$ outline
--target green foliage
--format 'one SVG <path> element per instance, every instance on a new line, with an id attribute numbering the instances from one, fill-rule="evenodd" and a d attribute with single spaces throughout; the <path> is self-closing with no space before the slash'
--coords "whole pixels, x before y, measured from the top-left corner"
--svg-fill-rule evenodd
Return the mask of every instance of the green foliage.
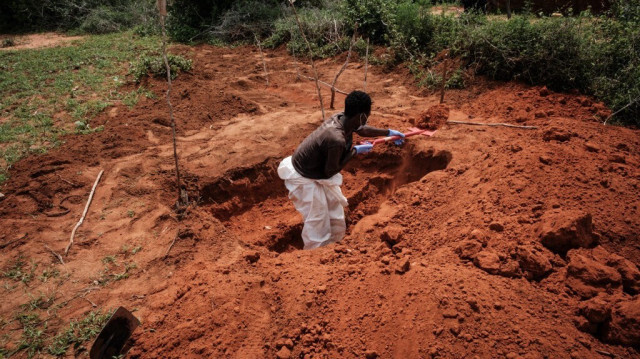
<path id="1" fill-rule="evenodd" d="M 135 61 L 131 63 L 129 74 L 132 75 L 136 83 L 139 83 L 143 78 L 148 76 L 159 77 L 166 77 L 167 75 L 165 63 L 161 55 L 155 54 L 144 54 Z M 186 71 L 190 71 L 192 67 L 192 61 L 184 58 L 178 55 L 168 54 L 167 59 L 169 63 L 171 72 L 171 78 L 174 79 L 177 77 L 179 72 Z"/>
<path id="2" fill-rule="evenodd" d="M 270 35 L 273 29 L 275 21 L 280 17 L 282 10 L 275 1 L 237 1 L 231 9 L 225 12 L 220 18 L 219 23 L 211 32 L 215 37 L 227 42 L 242 41 L 253 41 L 254 35 L 262 38 Z"/>
<path id="3" fill-rule="evenodd" d="M 34 153 L 42 153 L 60 143 L 60 137 L 68 132 L 88 133 L 100 131 L 100 127 L 92 129 L 89 125 L 91 119 L 116 100 L 121 98 L 118 88 L 124 84 L 125 80 L 122 75 L 124 64 L 142 52 L 157 48 L 158 37 L 138 37 L 129 32 L 123 33 L 91 36 L 71 46 L 26 50 L 10 50 L 0 52 L 0 117 L 5 119 L 0 125 L 0 184 L 8 177 L 8 170 L 14 162 L 26 155 Z M 76 128 L 73 123 L 79 121 L 87 125 L 82 128 Z"/>
<path id="4" fill-rule="evenodd" d="M 44 331 L 46 328 L 46 322 L 43 327 L 39 327 L 41 322 L 38 314 L 34 313 L 28 313 L 21 312 L 16 316 L 16 320 L 23 326 L 23 330 L 21 338 L 15 351 L 18 352 L 24 350 L 26 350 L 28 358 L 31 358 L 40 353 L 44 346 Z"/>
<path id="5" fill-rule="evenodd" d="M 324 10 L 313 8 L 301 9 L 297 11 L 305 35 L 310 44 L 312 53 L 314 57 L 328 57 L 347 50 L 349 46 L 350 40 L 346 33 L 344 20 L 339 12 L 332 10 Z M 277 20 L 274 27 L 274 32 L 264 43 L 265 47 L 276 47 L 286 43 L 289 51 L 298 55 L 308 55 L 308 49 L 301 34 L 295 18 L 293 14 L 289 14 L 287 17 Z"/>
<path id="6" fill-rule="evenodd" d="M 532 84 L 543 84 L 557 90 L 564 90 L 584 87 L 586 83 L 584 64 L 580 61 L 575 61 L 580 58 L 581 42 L 574 19 L 554 18 L 544 18 L 539 21 L 531 22 L 527 17 L 516 17 L 509 21 L 493 21 L 470 32 L 466 45 L 466 57 L 469 61 L 479 65 L 478 71 L 496 79 L 507 80 L 523 80 Z"/>
<path id="7" fill-rule="evenodd" d="M 345 0 L 342 4 L 342 10 L 345 21 L 349 29 L 354 29 L 357 23 L 358 32 L 369 38 L 374 44 L 385 44 L 389 42 L 393 24 L 395 24 L 395 17 L 397 6 L 397 1 L 389 0 Z"/>
<path id="8" fill-rule="evenodd" d="M 63 1 L 57 0 L 7 0 L 0 3 L 0 32 L 22 32 L 56 30 L 67 30 L 78 29 L 84 32 L 93 33 L 104 33 L 118 31 L 142 24 L 147 25 L 155 22 L 156 13 L 154 0 L 67 0 Z"/>
<path id="9" fill-rule="evenodd" d="M 27 263 L 23 255 L 19 255 L 6 271 L 2 272 L 2 276 L 18 282 L 22 282 L 27 286 L 35 276 L 35 271 L 37 267 L 37 263 L 31 263 L 29 270 L 26 267 Z"/>
<path id="10" fill-rule="evenodd" d="M 113 313 L 108 311 L 104 313 L 100 310 L 89 312 L 85 317 L 80 320 L 72 320 L 70 323 L 68 328 L 57 335 L 53 338 L 51 344 L 47 347 L 48 351 L 50 355 L 63 356 L 71 345 L 75 348 L 79 347 L 84 343 L 94 338 L 99 333 L 101 329 L 112 314 Z"/>

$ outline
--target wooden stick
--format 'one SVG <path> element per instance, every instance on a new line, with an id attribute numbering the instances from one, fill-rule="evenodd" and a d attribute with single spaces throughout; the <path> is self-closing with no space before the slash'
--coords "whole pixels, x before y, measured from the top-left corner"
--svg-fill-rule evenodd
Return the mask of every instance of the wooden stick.
<path id="1" fill-rule="evenodd" d="M 59 261 L 60 261 L 62 265 L 65 265 L 65 263 L 62 256 L 56 252 L 52 250 L 49 246 L 45 244 L 44 247 L 49 251 L 56 257 L 57 257 Z"/>
<path id="2" fill-rule="evenodd" d="M 265 73 L 266 85 L 268 88 L 269 84 L 268 73 L 264 55 L 262 50 L 260 41 L 255 33 L 254 32 L 254 37 L 256 41 L 257 45 L 259 49 L 263 65 L 264 73 Z"/>
<path id="3" fill-rule="evenodd" d="M 448 66 L 449 64 L 448 59 L 445 59 L 444 62 L 444 71 L 441 85 L 441 89 L 440 104 L 442 104 L 444 102 L 445 90 L 447 78 L 448 70 Z"/>
<path id="4" fill-rule="evenodd" d="M 327 87 L 331 88 L 332 86 L 332 85 L 323 81 L 319 80 L 318 79 L 318 83 Z M 301 77 L 312 81 L 316 80 L 312 77 L 306 76 L 301 74 L 298 75 Z M 344 91 L 337 88 L 335 88 L 335 90 L 336 92 L 341 94 L 348 95 L 348 93 Z"/>
<path id="5" fill-rule="evenodd" d="M 65 256 L 68 254 L 69 250 L 72 245 L 74 241 L 74 238 L 76 231 L 83 222 L 88 210 L 94 194 L 95 190 L 102 175 L 104 171 L 105 170 L 101 170 L 98 175 L 91 191 L 87 202 L 81 218 L 80 219 L 73 229 L 70 238 L 70 240 L 65 250 Z"/>
<path id="6" fill-rule="evenodd" d="M 356 36 L 357 26 L 355 31 L 354 29 L 354 33 L 349 46 L 348 53 L 345 63 L 343 65 L 336 75 L 331 86 L 331 95 L 330 108 L 334 110 L 334 103 L 336 90 L 335 85 L 340 75 L 341 75 L 348 65 L 351 55 L 352 51 L 352 47 L 355 41 Z"/>
<path id="7" fill-rule="evenodd" d="M 367 42 L 365 58 L 365 65 L 364 76 L 363 91 L 366 92 L 367 80 L 368 61 L 369 51 L 369 38 L 367 38 Z"/>
<path id="8" fill-rule="evenodd" d="M 474 122 L 458 121 L 450 120 L 446 122 L 448 123 L 457 124 L 472 125 L 485 126 L 490 126 L 495 127 L 499 126 L 515 128 L 528 129 L 536 129 L 539 127 L 535 126 L 525 126 L 515 125 L 504 123 L 484 123 Z"/>
<path id="9" fill-rule="evenodd" d="M 289 4 L 290 4 L 293 11 L 294 15 L 301 34 L 307 46 L 309 53 L 309 58 L 314 72 L 315 82 L 316 87 L 322 113 L 322 118 L 325 119 L 325 114 L 323 102 L 318 77 L 318 73 L 313 60 L 313 54 L 312 49 L 304 33 L 303 28 L 299 19 L 297 12 L 293 3 L 296 0 L 289 0 Z"/>
<path id="10" fill-rule="evenodd" d="M 167 75 L 167 79 L 168 85 L 166 93 L 166 100 L 169 107 L 169 111 L 172 131 L 173 143 L 173 151 L 175 166 L 178 197 L 176 202 L 178 207 L 182 205 L 187 206 L 188 199 L 186 199 L 186 191 L 183 192 L 179 169 L 176 139 L 176 127 L 172 104 L 170 100 L 170 96 L 172 87 L 171 78 L 171 71 L 167 56 L 167 39 L 165 23 L 166 12 L 163 13 L 162 7 L 160 7 L 160 22 L 162 30 L 162 53 Z"/>
<path id="11" fill-rule="evenodd" d="M 163 259 L 166 259 L 168 256 L 170 251 L 174 245 L 178 237 L 180 231 L 178 230 L 175 237 L 174 238 L 170 244 L 165 254 Z"/>

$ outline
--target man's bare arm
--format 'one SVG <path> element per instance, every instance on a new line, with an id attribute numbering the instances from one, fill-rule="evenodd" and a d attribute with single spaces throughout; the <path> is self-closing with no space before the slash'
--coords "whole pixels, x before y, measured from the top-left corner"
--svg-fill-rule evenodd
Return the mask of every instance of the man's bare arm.
<path id="1" fill-rule="evenodd" d="M 373 137 L 386 136 L 390 133 L 388 129 L 382 129 L 365 125 L 362 129 L 356 132 L 359 135 L 363 137 Z"/>

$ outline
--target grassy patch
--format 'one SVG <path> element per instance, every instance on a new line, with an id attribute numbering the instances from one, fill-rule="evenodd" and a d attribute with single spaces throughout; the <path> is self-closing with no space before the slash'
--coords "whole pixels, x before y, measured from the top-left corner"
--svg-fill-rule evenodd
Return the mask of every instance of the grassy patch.
<path id="1" fill-rule="evenodd" d="M 61 135 L 71 132 L 88 133 L 100 129 L 92 129 L 89 125 L 92 118 L 116 101 L 123 100 L 129 104 L 135 104 L 130 94 L 119 89 L 126 83 L 126 64 L 136 58 L 139 53 L 158 49 L 159 41 L 157 37 L 139 37 L 130 32 L 115 34 L 90 36 L 73 46 L 0 52 L 0 184 L 7 179 L 7 171 L 14 162 L 31 153 L 41 153 L 59 144 Z"/>
<path id="2" fill-rule="evenodd" d="M 129 74 L 133 76 L 136 82 L 139 83 L 143 78 L 148 76 L 161 77 L 167 77 L 166 66 L 161 55 L 157 53 L 153 54 L 145 54 L 141 56 L 136 60 L 132 62 Z M 167 59 L 171 72 L 171 78 L 175 79 L 181 71 L 190 71 L 192 67 L 192 61 L 177 55 L 168 54 Z"/>
<path id="3" fill-rule="evenodd" d="M 73 320 L 70 323 L 68 328 L 62 330 L 54 336 L 52 331 L 48 330 L 48 319 L 41 319 L 39 314 L 33 311 L 29 312 L 25 311 L 19 313 L 15 316 L 15 320 L 20 323 L 23 329 L 20 339 L 16 344 L 15 349 L 11 352 L 4 348 L 8 341 L 8 338 L 3 338 L 2 346 L 0 346 L 0 358 L 7 356 L 11 356 L 19 352 L 24 351 L 28 358 L 42 355 L 45 351 L 52 355 L 61 356 L 65 354 L 71 345 L 76 349 L 89 340 L 94 339 L 112 314 L 112 311 L 107 311 L 97 310 L 88 313 L 84 318 Z"/>
<path id="4" fill-rule="evenodd" d="M 113 312 L 108 311 L 103 313 L 100 309 L 96 311 L 92 311 L 83 318 L 79 320 L 72 320 L 68 328 L 54 337 L 47 349 L 50 354 L 58 356 L 64 355 L 70 346 L 77 348 L 79 347 L 84 343 L 96 337 Z"/>
<path id="5" fill-rule="evenodd" d="M 31 282 L 35 275 L 35 271 L 37 267 L 37 263 L 32 262 L 29 269 L 27 267 L 27 263 L 23 255 L 19 255 L 11 265 L 6 270 L 2 272 L 2 276 L 10 279 L 17 282 L 21 282 L 27 285 Z"/>

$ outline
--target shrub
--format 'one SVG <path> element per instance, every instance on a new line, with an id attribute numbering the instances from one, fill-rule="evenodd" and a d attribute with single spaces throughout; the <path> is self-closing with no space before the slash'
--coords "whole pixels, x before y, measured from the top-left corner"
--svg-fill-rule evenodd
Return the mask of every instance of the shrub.
<path id="1" fill-rule="evenodd" d="M 303 30 L 310 44 L 312 51 L 314 57 L 323 57 L 332 56 L 348 49 L 350 41 L 350 38 L 346 36 L 345 22 L 340 13 L 334 10 L 326 9 L 321 10 L 316 8 L 305 8 L 297 10 Z M 279 19 L 275 23 L 273 34 L 264 43 L 266 47 L 275 47 L 283 44 L 287 44 L 287 48 L 290 52 L 301 55 L 308 55 L 308 49 L 301 35 L 297 23 L 293 14 L 289 14 L 287 17 Z"/>
<path id="2" fill-rule="evenodd" d="M 129 72 L 133 77 L 136 83 L 139 83 L 143 78 L 148 76 L 159 77 L 165 77 L 167 76 L 165 64 L 161 55 L 152 55 L 146 54 L 141 56 L 138 60 L 132 63 Z M 190 71 L 192 67 L 192 61 L 184 58 L 178 55 L 168 54 L 167 58 L 170 66 L 172 79 L 175 79 L 180 71 Z"/>
<path id="3" fill-rule="evenodd" d="M 282 13 L 282 9 L 276 4 L 270 2 L 252 1 L 238 2 L 229 10 L 222 15 L 219 23 L 212 32 L 216 37 L 222 40 L 231 42 L 236 41 L 249 40 L 253 41 L 254 35 L 262 38 L 270 35 L 274 27 L 274 23 Z"/>
<path id="4" fill-rule="evenodd" d="M 83 31 L 93 33 L 101 33 L 117 31 L 139 24 L 147 23 L 151 12 L 155 12 L 154 0 L 70 0 L 66 1 L 54 0 L 7 0 L 0 2 L 0 32 L 23 32 L 53 30 L 69 30 L 79 28 Z"/>
<path id="5" fill-rule="evenodd" d="M 357 23 L 359 33 L 363 34 L 365 37 L 369 37 L 372 42 L 376 44 L 389 44 L 392 27 L 395 22 L 395 17 L 397 2 L 393 0 L 344 0 L 341 9 L 347 26 L 350 30 L 354 29 Z"/>

